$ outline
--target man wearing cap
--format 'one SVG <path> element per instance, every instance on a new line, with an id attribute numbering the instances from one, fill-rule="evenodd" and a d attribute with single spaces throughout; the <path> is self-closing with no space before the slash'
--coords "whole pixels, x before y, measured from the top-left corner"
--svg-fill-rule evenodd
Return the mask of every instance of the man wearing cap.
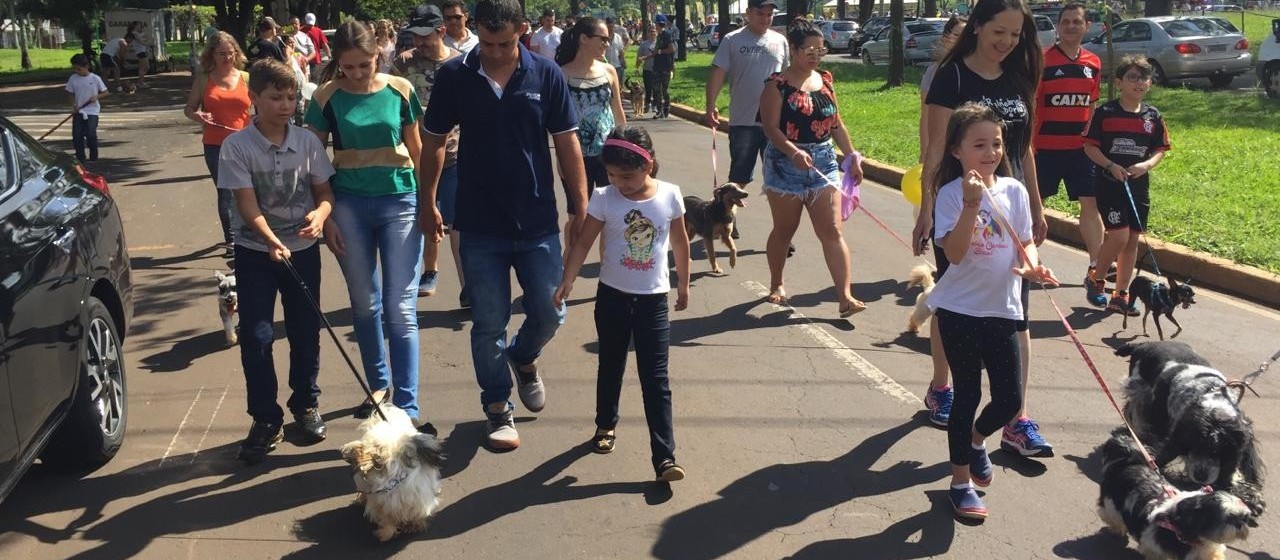
<path id="1" fill-rule="evenodd" d="M 670 107 L 669 86 L 674 68 L 674 62 L 676 47 L 671 31 L 667 28 L 668 20 L 665 15 L 659 14 L 654 19 L 658 31 L 653 54 L 653 77 L 655 93 L 654 99 L 655 109 L 655 119 L 668 117 Z"/>
<path id="2" fill-rule="evenodd" d="M 724 35 L 714 58 L 706 86 L 706 116 L 709 126 L 718 127 L 720 117 L 716 102 L 727 76 L 730 89 L 729 111 L 730 115 L 729 139 L 730 161 L 728 180 L 745 186 L 753 181 L 756 162 L 761 159 L 766 140 L 757 118 L 760 100 L 766 81 L 773 73 L 780 72 L 786 65 L 789 51 L 786 36 L 770 29 L 777 3 L 773 0 L 749 0 L 745 26 Z M 739 233 L 735 223 L 734 234 Z"/>
<path id="3" fill-rule="evenodd" d="M 250 62 L 266 58 L 273 58 L 280 62 L 285 63 L 285 58 L 278 37 L 278 26 L 272 17 L 268 16 L 262 18 L 257 25 L 257 38 L 250 46 L 247 53 Z"/>
<path id="4" fill-rule="evenodd" d="M 408 23 L 406 30 L 411 36 L 413 48 L 400 53 L 392 62 L 391 73 L 406 78 L 414 87 L 422 107 L 428 108 L 438 69 L 446 62 L 462 54 L 458 51 L 446 45 L 444 39 L 444 19 L 440 9 L 433 5 L 425 5 Z M 456 126 L 446 137 L 444 166 L 437 191 L 437 205 L 442 215 L 445 234 L 448 235 L 454 216 L 453 210 L 457 186 L 457 167 L 458 130 Z M 437 288 L 439 242 L 427 238 L 424 247 L 422 276 L 419 281 L 418 296 L 433 296 Z M 457 235 L 450 235 L 450 244 L 457 264 Z M 461 297 L 462 308 L 470 305 L 464 288 Z M 461 267 L 455 266 L 458 270 L 461 278 Z"/>
<path id="5" fill-rule="evenodd" d="M 469 53 L 478 43 L 478 37 L 467 28 L 468 14 L 463 0 L 446 0 L 441 7 L 444 16 L 446 33 L 444 37 L 444 44 L 465 54 Z"/>
<path id="6" fill-rule="evenodd" d="M 317 80 L 320 73 L 316 72 L 316 68 L 322 61 L 322 52 L 324 58 L 331 58 L 331 53 L 327 38 L 319 27 L 315 26 L 317 21 L 315 14 L 311 13 L 305 13 L 303 20 L 304 24 L 301 28 L 301 31 L 306 34 L 311 41 L 315 48 L 312 54 L 312 58 L 308 61 L 310 66 L 310 75 Z"/>
<path id="7" fill-rule="evenodd" d="M 550 10 L 545 10 L 540 17 L 540 28 L 533 33 L 530 42 L 530 48 L 536 53 L 548 58 L 554 59 L 555 52 L 559 45 L 563 31 L 555 25 L 555 13 Z"/>

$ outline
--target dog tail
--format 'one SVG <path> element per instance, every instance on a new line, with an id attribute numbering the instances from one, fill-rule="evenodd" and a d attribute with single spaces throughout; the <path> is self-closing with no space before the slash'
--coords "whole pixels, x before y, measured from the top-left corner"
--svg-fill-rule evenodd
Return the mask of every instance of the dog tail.
<path id="1" fill-rule="evenodd" d="M 908 283 L 908 287 L 920 286 L 927 290 L 933 286 L 935 282 L 931 271 L 927 265 L 921 264 L 912 268 Z"/>

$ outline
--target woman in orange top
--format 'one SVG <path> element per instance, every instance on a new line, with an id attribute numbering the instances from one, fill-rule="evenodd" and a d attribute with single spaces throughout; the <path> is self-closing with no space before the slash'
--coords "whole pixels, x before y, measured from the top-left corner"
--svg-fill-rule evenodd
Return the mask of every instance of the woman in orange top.
<path id="1" fill-rule="evenodd" d="M 216 186 L 218 161 L 223 140 L 231 134 L 249 125 L 251 121 L 247 72 L 242 71 L 247 60 L 235 39 L 228 33 L 218 32 L 205 46 L 199 60 L 200 68 L 196 73 L 195 82 L 189 94 L 184 111 L 186 117 L 203 125 L 204 159 Z M 224 239 L 224 257 L 234 258 L 231 229 L 231 213 L 234 207 L 234 199 L 230 190 L 217 189 L 218 212 Z"/>

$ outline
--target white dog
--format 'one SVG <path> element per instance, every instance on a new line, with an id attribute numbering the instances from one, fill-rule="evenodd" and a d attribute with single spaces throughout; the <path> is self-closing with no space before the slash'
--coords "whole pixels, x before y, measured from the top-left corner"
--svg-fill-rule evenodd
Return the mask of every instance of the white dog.
<path id="1" fill-rule="evenodd" d="M 376 525 L 374 536 L 383 543 L 401 533 L 425 531 L 430 517 L 438 507 L 441 484 L 440 468 L 444 462 L 443 450 L 438 440 L 431 435 L 419 433 L 405 412 L 389 403 L 380 406 L 388 420 L 384 422 L 376 413 L 359 425 L 362 437 L 341 447 L 342 456 L 353 468 L 353 478 L 359 495 L 356 502 L 363 503 L 365 517 Z"/>
<path id="2" fill-rule="evenodd" d="M 224 335 L 228 346 L 233 346 L 238 343 L 237 326 L 233 321 L 233 317 L 238 311 L 238 297 L 236 283 L 236 278 L 234 274 L 226 275 L 219 271 L 215 271 L 215 277 L 217 281 L 219 294 L 218 307 L 223 326 Z"/>
<path id="3" fill-rule="evenodd" d="M 927 306 L 927 300 L 935 285 L 931 270 L 927 265 L 922 264 L 914 267 L 911 271 L 908 287 L 923 286 L 923 292 L 917 296 L 914 308 L 908 319 L 908 331 L 914 333 L 919 332 L 920 328 L 931 318 L 932 312 Z"/>

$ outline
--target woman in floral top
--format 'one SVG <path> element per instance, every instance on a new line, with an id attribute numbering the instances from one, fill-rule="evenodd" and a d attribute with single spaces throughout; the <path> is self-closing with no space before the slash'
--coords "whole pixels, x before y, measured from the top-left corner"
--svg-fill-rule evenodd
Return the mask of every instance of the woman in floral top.
<path id="1" fill-rule="evenodd" d="M 831 273 L 839 303 L 839 317 L 847 317 L 865 309 L 865 304 L 852 296 L 850 289 L 850 256 L 843 237 L 840 216 L 841 193 L 837 171 L 840 166 L 832 144 L 833 139 L 848 160 L 847 172 L 862 177 L 861 165 L 852 157 L 854 150 L 839 115 L 830 73 L 816 69 L 825 52 L 821 31 L 805 19 L 797 18 L 789 26 L 787 36 L 791 51 L 789 67 L 770 77 L 761 97 L 760 120 L 769 143 L 764 150 L 764 191 L 772 210 L 773 228 L 767 241 L 767 258 L 770 270 L 770 303 L 783 303 L 787 298 L 783 280 L 783 271 L 790 242 L 799 225 L 803 209 L 807 210 Z"/>

